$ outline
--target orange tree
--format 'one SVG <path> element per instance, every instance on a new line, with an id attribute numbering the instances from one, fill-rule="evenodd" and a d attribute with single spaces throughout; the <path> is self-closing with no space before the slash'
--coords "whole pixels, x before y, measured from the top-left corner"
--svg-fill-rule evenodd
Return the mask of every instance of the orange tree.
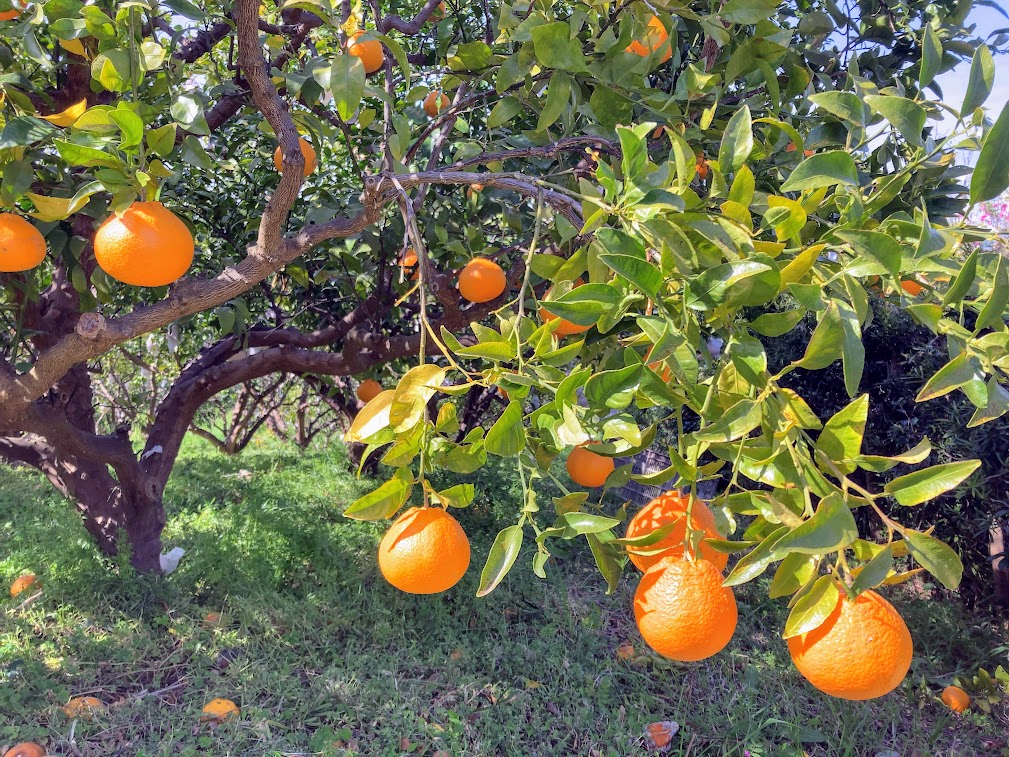
<path id="1" fill-rule="evenodd" d="M 611 460 L 649 447 L 657 427 L 640 423 L 646 408 L 676 429 L 669 471 L 693 494 L 703 480 L 719 479 L 707 528 L 684 497 L 679 550 L 739 553 L 725 586 L 747 582 L 777 564 L 771 595 L 792 598 L 788 637 L 852 616 L 840 601 L 909 576 L 892 566 L 907 554 L 949 588 L 957 586 L 962 568 L 956 554 L 933 535 L 901 526 L 899 512 L 956 487 L 976 470 L 976 460 L 927 463 L 929 440 L 894 458 L 861 449 L 869 402 L 859 388 L 865 354 L 860 337 L 876 300 L 905 311 L 945 340 L 950 361 L 921 387 L 921 402 L 961 390 L 976 407 L 975 425 L 1007 411 L 1009 267 L 975 245 L 985 234 L 957 219 L 962 211 L 1003 191 L 1009 178 L 1009 112 L 996 118 L 983 107 L 993 85 L 992 50 L 972 32 L 967 1 L 626 2 L 358 4 L 308 0 L 283 4 L 52 0 L 23 6 L 0 0 L 2 99 L 0 457 L 38 468 L 74 501 L 103 551 L 114 553 L 124 532 L 137 569 L 156 572 L 165 517 L 161 497 L 184 435 L 203 402 L 235 386 L 277 373 L 339 378 L 349 397 L 355 380 L 385 376 L 385 389 L 361 408 L 347 436 L 395 470 L 385 483 L 347 508 L 351 518 L 388 519 L 415 495 L 425 506 L 466 507 L 476 492 L 464 479 L 494 455 L 513 462 L 525 493 L 483 567 L 480 593 L 492 591 L 526 547 L 541 577 L 555 539 L 585 538 L 608 584 L 617 583 L 627 551 L 661 553 L 676 523 L 621 539 L 623 513 L 602 498 L 630 474 Z M 106 433 L 96 425 L 91 374 L 111 351 L 174 324 L 200 345 L 165 388 L 143 437 L 124 426 Z M 850 405 L 823 419 L 786 383 L 789 373 L 821 370 L 840 360 Z M 536 498 L 559 453 L 580 447 L 576 473 L 602 492 L 572 491 L 549 503 Z M 460 419 L 460 397 L 492 387 L 507 399 L 491 424 Z M 804 356 L 788 365 L 768 365 L 764 344 L 795 329 L 809 330 Z M 963 103 L 942 104 L 935 76 L 963 61 L 970 80 Z M 411 529 L 402 523 L 383 553 L 400 565 Z M 873 513 L 875 541 L 858 537 L 854 509 Z M 461 483 L 436 491 L 427 477 L 436 468 L 459 474 Z M 874 477 L 899 465 L 920 466 L 880 487 Z M 979 152 L 974 172 L 955 163 L 954 149 Z"/>

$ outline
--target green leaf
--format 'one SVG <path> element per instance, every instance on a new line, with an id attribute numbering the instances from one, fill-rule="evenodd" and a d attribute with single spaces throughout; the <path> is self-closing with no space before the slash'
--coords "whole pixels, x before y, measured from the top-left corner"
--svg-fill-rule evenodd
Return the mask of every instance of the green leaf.
<path id="1" fill-rule="evenodd" d="M 933 81 L 941 68 L 943 50 L 941 42 L 931 25 L 927 25 L 922 40 L 922 53 L 919 78 L 919 87 L 923 89 Z"/>
<path id="2" fill-rule="evenodd" d="M 935 373 L 921 389 L 916 398 L 916 402 L 922 402 L 943 396 L 975 380 L 983 380 L 983 374 L 977 361 L 966 353 L 962 353 L 950 361 Z"/>
<path id="3" fill-rule="evenodd" d="M 897 478 L 884 485 L 884 492 L 895 498 L 901 505 L 914 506 L 930 500 L 956 487 L 974 473 L 980 465 L 979 459 L 938 465 L 913 472 Z"/>
<path id="4" fill-rule="evenodd" d="M 564 528 L 562 538 L 567 539 L 574 538 L 579 535 L 601 533 L 609 530 L 620 524 L 619 520 L 599 515 L 576 511 L 566 512 L 559 516 L 554 526 Z"/>
<path id="5" fill-rule="evenodd" d="M 1009 187 L 1009 103 L 1007 103 L 991 130 L 986 134 L 970 184 L 970 203 L 973 205 L 996 197 Z"/>
<path id="6" fill-rule="evenodd" d="M 748 106 L 744 105 L 737 109 L 727 124 L 719 149 L 718 158 L 719 165 L 724 172 L 734 171 L 739 169 L 746 161 L 753 149 L 754 143 L 753 139 L 751 114 Z"/>
<path id="7" fill-rule="evenodd" d="M 585 535 L 598 568 L 607 582 L 607 595 L 611 594 L 617 589 L 621 573 L 621 566 L 608 542 L 604 544 L 598 536 L 590 533 Z"/>
<path id="8" fill-rule="evenodd" d="M 404 478 L 394 477 L 381 485 L 373 491 L 361 497 L 351 504 L 343 513 L 345 517 L 360 520 L 377 520 L 389 518 L 405 504 L 412 489 L 412 483 Z"/>
<path id="9" fill-rule="evenodd" d="M 900 455 L 891 457 L 868 455 L 861 455 L 855 460 L 862 469 L 878 473 L 888 471 L 900 463 L 909 464 L 915 464 L 925 461 L 931 452 L 931 446 L 929 438 L 925 437 L 915 447 Z"/>
<path id="10" fill-rule="evenodd" d="M 825 575 L 819 577 L 808 592 L 801 597 L 794 605 L 786 621 L 782 638 L 788 639 L 814 630 L 824 623 L 836 608 L 841 595 L 833 576 Z"/>
<path id="11" fill-rule="evenodd" d="M 67 163 L 73 166 L 120 168 L 125 166 L 124 162 L 118 158 L 98 149 L 61 140 L 56 140 L 54 144 L 62 159 Z"/>
<path id="12" fill-rule="evenodd" d="M 438 492 L 434 496 L 438 501 L 454 508 L 464 508 L 471 504 L 475 496 L 475 488 L 473 484 L 467 483 L 461 483 Z"/>
<path id="13" fill-rule="evenodd" d="M 817 154 L 801 161 L 782 186 L 781 191 L 800 191 L 833 186 L 839 184 L 859 186 L 857 169 L 851 156 L 846 151 L 836 150 Z"/>
<path id="14" fill-rule="evenodd" d="M 537 132 L 545 130 L 555 122 L 563 113 L 569 109 L 572 84 L 572 78 L 562 71 L 555 71 L 551 77 L 544 102 L 536 128 Z"/>
<path id="15" fill-rule="evenodd" d="M 849 397 L 853 397 L 857 394 L 864 369 L 865 357 L 865 350 L 861 336 L 860 318 L 853 308 L 845 302 L 839 301 L 838 305 L 843 333 L 842 351 L 843 373 L 846 391 Z"/>
<path id="16" fill-rule="evenodd" d="M 780 557 L 793 551 L 808 554 L 823 554 L 845 548 L 854 542 L 858 537 L 857 527 L 850 509 L 842 497 L 834 492 L 821 500 L 814 515 L 802 524 L 794 528 L 777 542 L 773 551 Z"/>
<path id="17" fill-rule="evenodd" d="M 999 326 L 1002 322 L 1004 312 L 1009 300 L 1009 276 L 1005 257 L 1000 255 L 997 261 L 992 290 L 975 323 L 975 330 L 979 331 L 985 328 Z"/>
<path id="18" fill-rule="evenodd" d="M 748 279 L 753 278 L 774 270 L 772 266 L 757 260 L 746 260 L 730 263 L 725 263 L 709 268 L 696 277 L 689 281 L 686 295 L 684 301 L 688 308 L 699 310 L 708 310 L 729 301 L 735 290 L 745 294 L 744 282 Z"/>
<path id="19" fill-rule="evenodd" d="M 860 129 L 864 128 L 865 122 L 865 107 L 861 99 L 855 93 L 830 91 L 811 95 L 808 99 L 818 107 L 823 109 L 835 116 L 856 126 Z"/>
<path id="20" fill-rule="evenodd" d="M 750 323 L 748 327 L 757 333 L 769 337 L 777 337 L 789 332 L 801 321 L 806 312 L 802 307 L 790 310 L 763 314 Z"/>
<path id="21" fill-rule="evenodd" d="M 838 305 L 835 300 L 831 300 L 811 337 L 804 355 L 797 365 L 810 370 L 817 370 L 825 368 L 842 356 L 844 337 L 844 330 Z"/>
<path id="22" fill-rule="evenodd" d="M 897 129 L 908 143 L 917 147 L 923 146 L 922 135 L 926 119 L 926 112 L 922 106 L 909 99 L 892 95 L 868 95 L 864 98 L 867 104 L 886 119 L 893 127 Z"/>
<path id="23" fill-rule="evenodd" d="M 959 303 L 969 291 L 975 280 L 977 268 L 978 250 L 975 248 L 970 254 L 959 272 L 944 296 L 943 300 L 943 304 L 948 306 L 954 303 Z"/>
<path id="24" fill-rule="evenodd" d="M 903 535 L 909 551 L 916 561 L 943 584 L 947 589 L 954 590 L 959 586 L 963 572 L 963 566 L 959 557 L 954 550 L 943 542 L 926 534 L 910 530 L 906 530 Z"/>
<path id="25" fill-rule="evenodd" d="M 728 0 L 717 13 L 721 18 L 732 23 L 741 24 L 755 24 L 773 18 L 776 14 L 778 4 L 777 0 Z"/>
<path id="26" fill-rule="evenodd" d="M 534 51 L 537 59 L 543 67 L 578 73 L 587 70 L 580 41 L 576 38 L 572 39 L 571 29 L 567 23 L 559 21 L 534 27 L 531 32 Z"/>
<path id="27" fill-rule="evenodd" d="M 792 553 L 782 560 L 775 574 L 768 592 L 768 596 L 773 599 L 791 595 L 806 585 L 814 576 L 819 559 L 817 556 L 798 553 Z"/>
<path id="28" fill-rule="evenodd" d="M 151 152 L 161 157 L 168 157 L 174 150 L 177 131 L 177 125 L 174 123 L 169 123 L 149 131 L 146 136 L 147 145 Z"/>
<path id="29" fill-rule="evenodd" d="M 479 587 L 475 596 L 480 597 L 488 595 L 498 586 L 513 566 L 521 549 L 523 538 L 523 528 L 515 523 L 499 532 L 490 550 L 482 572 Z"/>
<path id="30" fill-rule="evenodd" d="M 205 136 L 211 133 L 205 117 L 203 105 L 194 95 L 182 94 L 172 104 L 170 110 L 172 116 L 181 127 L 195 135 Z"/>
<path id="31" fill-rule="evenodd" d="M 998 381 L 994 376 L 988 380 L 987 387 L 988 402 L 985 407 L 977 409 L 966 426 L 972 428 L 983 424 L 1000 417 L 1009 411 L 1009 392 Z"/>
<path id="32" fill-rule="evenodd" d="M 993 58 L 989 49 L 985 44 L 981 44 L 975 51 L 973 56 L 964 100 L 960 110 L 961 117 L 965 118 L 985 102 L 993 89 L 995 68 Z"/>
<path id="33" fill-rule="evenodd" d="M 630 404 L 642 378 L 643 369 L 641 364 L 635 364 L 621 369 L 605 371 L 593 375 L 586 383 L 584 389 L 585 396 L 590 405 L 594 407 L 607 407 L 613 409 L 622 409 Z"/>
<path id="34" fill-rule="evenodd" d="M 730 201 L 736 202 L 745 207 L 747 207 L 752 203 L 755 189 L 755 178 L 751 170 L 748 166 L 744 165 L 737 172 L 730 189 L 728 197 Z M 694 168 L 693 162 L 690 169 Z"/>
<path id="35" fill-rule="evenodd" d="M 724 586 L 731 587 L 743 584 L 761 575 L 771 563 L 779 559 L 774 550 L 778 541 L 789 532 L 788 527 L 782 526 L 769 534 L 755 547 L 741 558 L 723 582 Z"/>
<path id="36" fill-rule="evenodd" d="M 891 545 L 887 545 L 878 552 L 859 572 L 852 584 L 851 589 L 856 595 L 880 585 L 887 578 L 893 563 L 893 554 Z"/>
<path id="37" fill-rule="evenodd" d="M 849 229 L 835 232 L 837 237 L 851 245 L 855 252 L 862 257 L 878 263 L 889 273 L 896 276 L 900 270 L 902 251 L 901 245 L 894 239 L 888 235 L 881 232 Z"/>
<path id="38" fill-rule="evenodd" d="M 762 413 L 762 404 L 754 400 L 744 399 L 738 402 L 721 415 L 715 422 L 703 427 L 694 433 L 694 438 L 699 441 L 712 443 L 717 442 L 728 442 L 744 436 L 760 425 Z"/>
<path id="39" fill-rule="evenodd" d="M 345 121 L 350 120 L 359 107 L 363 97 L 366 79 L 366 75 L 363 63 L 359 57 L 346 54 L 334 56 L 330 77 L 330 87 L 337 110 L 341 118 Z"/>
<path id="40" fill-rule="evenodd" d="M 0 133 L 0 150 L 16 147 L 28 147 L 47 138 L 60 130 L 51 124 L 41 119 L 28 116 L 17 116 L 7 121 Z"/>
<path id="41" fill-rule="evenodd" d="M 861 449 L 868 415 L 869 399 L 868 395 L 864 394 L 839 411 L 827 421 L 817 440 L 815 449 L 823 454 L 834 463 L 842 473 L 848 474 L 855 470 L 856 465 L 853 461 L 858 455 Z"/>
<path id="42" fill-rule="evenodd" d="M 573 289 L 554 300 L 543 302 L 542 306 L 550 313 L 580 325 L 593 325 L 603 313 L 621 302 L 622 296 L 619 290 L 609 284 L 587 284 Z"/>
<path id="43" fill-rule="evenodd" d="M 427 404 L 444 381 L 446 374 L 446 370 L 432 364 L 423 364 L 410 369 L 399 381 L 391 404 L 389 420 L 395 431 L 401 432 L 408 430 L 424 419 L 427 409 Z"/>
<path id="44" fill-rule="evenodd" d="M 525 447 L 525 434 L 522 422 L 523 418 L 522 402 L 516 401 L 511 401 L 505 410 L 487 433 L 485 444 L 488 453 L 504 457 L 514 457 Z"/>

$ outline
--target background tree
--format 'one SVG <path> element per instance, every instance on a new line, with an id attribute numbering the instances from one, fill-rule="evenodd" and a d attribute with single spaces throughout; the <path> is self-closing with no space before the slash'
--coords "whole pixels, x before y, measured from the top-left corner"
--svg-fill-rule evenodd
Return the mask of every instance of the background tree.
<path id="1" fill-rule="evenodd" d="M 928 457 L 928 440 L 887 459 L 861 449 L 868 404 L 860 388 L 871 299 L 899 308 L 945 340 L 950 358 L 917 396 L 923 402 L 959 389 L 975 407 L 974 424 L 1006 413 L 1009 274 L 1001 256 L 969 247 L 985 235 L 956 219 L 959 213 L 1005 189 L 1009 114 L 993 123 L 982 106 L 992 86 L 991 50 L 968 24 L 969 2 L 833 4 L 731 0 L 715 10 L 708 4 L 515 4 L 400 8 L 296 2 L 261 12 L 257 4 L 97 4 L 52 0 L 30 5 L 5 26 L 0 200 L 44 232 L 49 254 L 37 270 L 0 274 L 5 296 L 0 397 L 0 456 L 39 468 L 74 501 L 103 551 L 114 553 L 125 531 L 137 569 L 157 571 L 165 485 L 182 440 L 204 403 L 220 393 L 274 375 L 405 377 L 359 412 L 348 438 L 385 451 L 396 475 L 347 511 L 356 518 L 394 515 L 418 486 L 423 501 L 464 507 L 473 493 L 465 484 L 435 492 L 425 473 L 438 466 L 465 476 L 492 455 L 514 458 L 526 491 L 516 523 L 501 532 L 480 591 L 492 590 L 519 554 L 526 531 L 535 535 L 534 568 L 542 575 L 551 538 L 586 538 L 607 581 L 616 582 L 626 547 L 614 533 L 624 514 L 578 491 L 561 498 L 549 519 L 534 490 L 559 451 L 591 441 L 602 457 L 628 455 L 651 444 L 656 425 L 641 428 L 639 411 L 652 408 L 677 429 L 671 470 L 688 486 L 727 473 L 712 508 L 724 533 L 746 517 L 742 539 L 713 546 L 744 553 L 726 582 L 747 581 L 778 561 L 779 590 L 823 611 L 840 589 L 816 578 L 826 569 L 852 593 L 912 574 L 890 566 L 907 552 L 949 587 L 960 581 L 960 560 L 940 541 L 893 518 L 893 506 L 917 504 L 961 484 L 978 465 L 964 460 L 918 470 L 877 488 L 875 474 Z M 93 244 L 98 223 L 157 197 L 189 223 L 198 240 L 191 273 L 168 287 L 123 286 L 98 267 Z M 163 389 L 148 429 L 99 430 L 91 365 L 174 323 L 186 348 L 208 341 Z M 839 361 L 849 404 L 824 422 L 785 380 L 791 373 L 823 369 Z M 476 255 L 506 267 L 506 291 L 486 302 L 467 303 L 455 289 L 453 273 Z M 506 392 L 509 403 L 489 430 L 476 426 L 462 436 L 453 396 L 493 386 Z M 937 74 L 970 57 L 970 85 L 964 102 L 946 107 L 931 99 Z M 808 323 L 810 336 L 800 360 L 771 367 L 763 344 Z M 858 540 L 852 508 L 875 513 L 884 545 Z M 956 147 L 982 151 L 975 173 L 954 164 Z M 320 165 L 306 177 L 299 132 L 311 142 Z M 959 118 L 950 136 L 936 135 L 934 120 L 948 111 Z M 607 477 L 609 489 L 627 479 L 625 468 Z M 278 143 L 284 170 L 278 178 L 272 157 Z M 411 247 L 418 265 L 399 265 Z"/>

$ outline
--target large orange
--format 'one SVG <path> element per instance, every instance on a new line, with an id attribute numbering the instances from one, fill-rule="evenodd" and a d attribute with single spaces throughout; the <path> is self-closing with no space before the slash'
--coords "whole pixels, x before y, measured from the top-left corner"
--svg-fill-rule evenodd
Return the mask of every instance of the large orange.
<path id="1" fill-rule="evenodd" d="M 942 700 L 954 713 L 961 713 L 967 710 L 970 705 L 970 697 L 965 690 L 956 686 L 947 686 L 942 693 Z"/>
<path id="2" fill-rule="evenodd" d="M 554 332 L 560 338 L 584 332 L 592 328 L 591 325 L 584 326 L 576 324 L 566 319 L 560 318 L 560 324 Z M 553 320 L 558 317 L 547 310 L 545 304 L 539 311 L 541 320 L 548 322 Z M 585 283 L 579 278 L 574 284 L 573 288 L 577 288 Z M 550 297 L 550 291 L 546 296 Z"/>
<path id="3" fill-rule="evenodd" d="M 450 105 L 450 99 L 439 90 L 432 90 L 426 97 L 423 102 L 423 108 L 426 114 L 432 118 L 436 116 L 442 111 Z"/>
<path id="4" fill-rule="evenodd" d="M 18 272 L 33 269 L 42 262 L 46 253 L 46 240 L 35 226 L 20 216 L 10 213 L 0 213 L 0 272 Z"/>
<path id="5" fill-rule="evenodd" d="M 655 498 L 638 511 L 628 525 L 626 536 L 630 538 L 642 537 L 669 523 L 675 524 L 670 532 L 655 544 L 637 548 L 627 547 L 628 555 L 632 563 L 641 571 L 645 571 L 667 556 L 683 558 L 687 521 L 686 512 L 690 497 L 681 495 L 678 491 L 672 490 Z M 707 538 L 721 538 L 716 526 L 713 514 L 703 501 L 694 498 L 691 508 L 690 522 L 691 530 L 704 532 Z M 727 564 L 728 556 L 701 542 L 700 557 L 713 563 L 719 571 L 724 570 Z"/>
<path id="6" fill-rule="evenodd" d="M 814 630 L 786 640 L 792 659 L 801 674 L 816 688 L 832 696 L 852 700 L 866 700 L 882 696 L 897 687 L 905 676 L 911 663 L 913 646 L 910 634 L 904 621 L 891 604 L 873 591 L 863 592 L 852 602 L 842 590 L 836 607 L 824 623 Z"/>
<path id="7" fill-rule="evenodd" d="M 379 395 L 384 389 L 378 381 L 369 378 L 359 384 L 356 391 L 358 399 L 366 404 Z"/>
<path id="8" fill-rule="evenodd" d="M 4 753 L 3 757 L 46 757 L 47 751 L 41 746 L 35 743 L 29 742 L 24 742 L 16 745 Z M 1 14 L 0 20 L 3 20 Z"/>
<path id="9" fill-rule="evenodd" d="M 608 476 L 615 468 L 614 459 L 592 452 L 582 445 L 572 450 L 566 461 L 566 469 L 572 481 L 581 486 L 592 488 L 602 486 Z"/>
<path id="10" fill-rule="evenodd" d="M 233 701 L 223 698 L 214 698 L 206 704 L 203 708 L 200 720 L 204 722 L 211 722 L 220 723 L 240 717 L 240 709 Z"/>
<path id="11" fill-rule="evenodd" d="M 365 31 L 358 31 L 351 39 L 351 43 L 348 48 L 349 54 L 361 59 L 367 74 L 373 73 L 381 68 L 384 62 L 384 56 L 382 44 L 379 40 L 368 37 L 360 39 L 365 35 Z"/>
<path id="12" fill-rule="evenodd" d="M 395 587 L 405 592 L 416 594 L 435 594 L 451 588 L 462 578 L 468 568 L 470 560 L 470 546 L 467 536 L 458 521 L 443 509 L 436 507 L 414 508 L 409 509 L 395 520 L 381 541 L 378 552 L 379 567 L 386 580 Z"/>
<path id="13" fill-rule="evenodd" d="M 305 160 L 305 165 L 302 174 L 306 177 L 315 171 L 317 164 L 317 155 L 315 149 L 308 140 L 299 137 L 299 144 L 301 152 Z M 281 148 L 278 144 L 273 156 L 273 160 L 277 171 L 283 174 L 283 157 Z"/>
<path id="14" fill-rule="evenodd" d="M 660 62 L 664 63 L 672 57 L 672 48 L 668 41 L 668 34 L 660 19 L 653 15 L 648 22 L 645 35 L 643 40 L 633 40 L 625 50 L 642 57 L 646 57 L 662 48 Z"/>
<path id="15" fill-rule="evenodd" d="M 113 214 L 100 226 L 95 235 L 94 246 L 95 257 L 102 270 L 111 277 L 129 285 L 151 287 L 168 285 L 179 279 L 190 267 L 194 254 L 194 240 L 188 228 L 178 217 L 159 202 L 133 202 L 121 217 Z"/>
<path id="16" fill-rule="evenodd" d="M 27 573 L 17 578 L 12 584 L 10 588 L 11 597 L 15 597 L 27 590 L 34 587 L 41 587 L 40 583 L 35 575 L 31 573 Z"/>
<path id="17" fill-rule="evenodd" d="M 736 603 L 732 589 L 722 586 L 722 574 L 707 560 L 690 561 L 671 557 L 666 557 L 645 572 L 635 592 L 634 613 L 641 636 L 656 652 L 671 659 L 685 662 L 701 660 L 712 656 L 725 647 L 732 637 L 738 620 Z"/>
<path id="18" fill-rule="evenodd" d="M 487 302 L 496 298 L 504 292 L 506 287 L 506 277 L 502 269 L 496 262 L 483 258 L 477 258 L 471 259 L 459 274 L 458 289 L 462 297 L 471 302 L 480 303 Z"/>

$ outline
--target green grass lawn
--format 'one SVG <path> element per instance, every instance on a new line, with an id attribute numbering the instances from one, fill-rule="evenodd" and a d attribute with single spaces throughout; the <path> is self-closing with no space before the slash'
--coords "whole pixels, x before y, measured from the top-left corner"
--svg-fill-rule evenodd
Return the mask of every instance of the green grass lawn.
<path id="1" fill-rule="evenodd" d="M 164 544 L 188 550 L 179 570 L 168 578 L 141 578 L 96 554 L 72 509 L 38 475 L 0 468 L 0 580 L 4 587 L 25 570 L 37 573 L 46 585 L 41 599 L 18 611 L 19 600 L 0 598 L 0 747 L 34 739 L 58 755 L 495 755 L 631 755 L 647 753 L 643 728 L 656 720 L 680 723 L 669 754 L 843 755 L 999 755 L 1009 731 L 1005 702 L 991 716 L 976 711 L 954 718 L 935 697 L 953 675 L 1006 663 L 1006 630 L 988 619 L 966 615 L 955 604 L 889 594 L 906 618 L 916 644 L 911 674 L 901 688 L 880 700 L 860 705 L 831 699 L 808 687 L 792 667 L 779 633 L 788 610 L 758 581 L 737 591 L 741 619 L 733 642 L 715 658 L 699 664 L 673 665 L 648 652 L 636 633 L 631 608 L 634 573 L 609 597 L 586 548 L 578 543 L 539 580 L 533 576 L 525 552 L 501 587 L 485 599 L 474 598 L 480 567 L 498 526 L 494 514 L 512 512 L 517 505 L 490 499 L 508 496 L 509 485 L 485 487 L 472 507 L 459 516 L 474 545 L 474 563 L 462 584 L 443 595 L 421 598 L 398 593 L 381 579 L 373 554 L 384 525 L 348 521 L 340 513 L 368 485 L 348 475 L 342 449 L 306 453 L 265 441 L 236 459 L 223 458 L 201 442 L 188 442 L 167 493 L 169 519 Z M 241 720 L 212 729 L 198 723 L 201 706 L 212 697 L 232 698 L 243 708 Z M 71 695 L 96 695 L 111 707 L 93 722 L 70 722 L 59 710 Z M 210 628 L 201 619 L 211 610 L 225 613 L 224 627 Z M 616 649 L 628 641 L 638 651 L 629 661 L 616 658 Z"/>

